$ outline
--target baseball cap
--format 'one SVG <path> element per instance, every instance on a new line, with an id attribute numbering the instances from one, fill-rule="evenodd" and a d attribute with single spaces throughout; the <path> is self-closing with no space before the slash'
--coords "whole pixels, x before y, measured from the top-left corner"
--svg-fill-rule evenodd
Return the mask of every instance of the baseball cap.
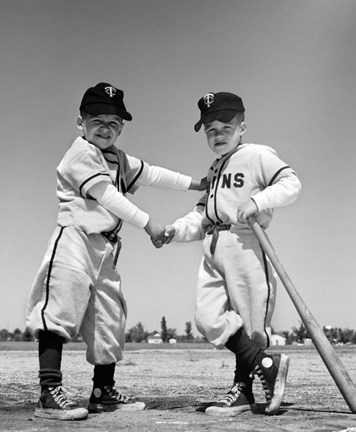
<path id="1" fill-rule="evenodd" d="M 80 106 L 80 111 L 84 111 L 91 115 L 110 114 L 118 115 L 123 119 L 129 121 L 133 120 L 131 114 L 127 111 L 123 101 L 124 94 L 123 91 L 115 87 L 110 84 L 101 82 L 94 86 L 89 88 L 84 94 Z"/>
<path id="2" fill-rule="evenodd" d="M 217 93 L 209 92 L 198 101 L 198 106 L 201 113 L 201 119 L 195 124 L 194 128 L 197 133 L 199 131 L 203 123 L 207 123 L 216 120 L 224 122 L 228 122 L 235 116 L 237 112 L 244 112 L 245 110 L 242 100 L 240 97 L 232 93 L 226 92 L 219 92 Z"/>

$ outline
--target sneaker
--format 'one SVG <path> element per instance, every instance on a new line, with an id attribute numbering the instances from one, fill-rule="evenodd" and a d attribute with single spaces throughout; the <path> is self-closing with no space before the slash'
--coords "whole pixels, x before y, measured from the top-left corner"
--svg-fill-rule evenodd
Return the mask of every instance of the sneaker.
<path id="1" fill-rule="evenodd" d="M 77 403 L 69 399 L 66 395 L 65 391 L 62 386 L 56 386 L 54 387 L 49 387 L 42 391 L 35 412 L 35 417 L 56 420 L 79 420 L 86 419 L 88 415 L 88 409 L 79 407 Z"/>
<path id="2" fill-rule="evenodd" d="M 90 397 L 88 409 L 90 413 L 94 413 L 109 412 L 117 410 L 130 411 L 137 411 L 145 409 L 145 404 L 142 402 L 134 402 L 128 397 L 119 393 L 114 387 L 113 384 L 109 386 L 99 387 L 95 387 Z"/>
<path id="3" fill-rule="evenodd" d="M 287 355 L 284 354 L 280 355 L 268 355 L 259 360 L 257 365 L 254 370 L 261 380 L 265 393 L 267 404 L 265 411 L 266 414 L 274 414 L 277 412 L 281 405 L 284 393 L 285 387 L 289 364 L 289 359 Z"/>
<path id="4" fill-rule="evenodd" d="M 234 383 L 230 390 L 218 401 L 210 405 L 205 411 L 206 414 L 213 415 L 233 415 L 247 411 L 254 410 L 255 404 L 255 400 L 251 389 L 248 389 L 245 383 L 240 382 L 238 383 Z"/>

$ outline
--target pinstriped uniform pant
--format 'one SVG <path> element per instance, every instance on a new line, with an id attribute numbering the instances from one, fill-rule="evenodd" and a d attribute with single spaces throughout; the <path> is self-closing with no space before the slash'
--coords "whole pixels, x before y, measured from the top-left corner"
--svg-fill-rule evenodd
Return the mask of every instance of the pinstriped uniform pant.
<path id="1" fill-rule="evenodd" d="M 117 270 L 113 268 L 113 245 L 100 234 L 87 234 L 73 227 L 61 227 L 57 226 L 49 243 L 47 251 L 36 277 L 29 295 L 27 306 L 27 325 L 36 338 L 40 330 L 51 331 L 61 336 L 68 342 L 80 332 L 87 345 L 87 361 L 92 364 L 109 364 L 122 360 L 125 337 L 125 327 L 127 311 L 126 303 L 121 288 L 121 280 Z"/>
<path id="2" fill-rule="evenodd" d="M 233 232 L 234 228 L 229 231 L 221 231 L 216 245 L 215 253 L 211 255 L 210 246 L 213 235 L 206 235 L 203 244 L 203 258 L 199 270 L 195 316 L 195 320 L 198 330 L 213 344 L 218 348 L 223 348 L 230 336 L 243 326 L 250 337 L 264 349 L 268 347 L 269 341 L 266 329 L 270 324 L 275 302 L 276 284 L 276 275 L 272 267 L 251 230 L 240 230 Z"/>

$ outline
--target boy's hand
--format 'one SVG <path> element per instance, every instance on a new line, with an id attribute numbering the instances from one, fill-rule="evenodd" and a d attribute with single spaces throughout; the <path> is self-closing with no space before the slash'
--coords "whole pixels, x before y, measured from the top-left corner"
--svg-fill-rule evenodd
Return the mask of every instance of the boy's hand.
<path id="1" fill-rule="evenodd" d="M 161 236 L 163 236 L 165 229 L 162 225 L 153 221 L 149 220 L 144 229 L 146 232 L 152 239 L 159 240 Z"/>
<path id="2" fill-rule="evenodd" d="M 246 223 L 249 216 L 258 214 L 258 208 L 254 201 L 251 198 L 250 200 L 240 205 L 237 211 L 237 218 L 238 222 L 242 223 Z"/>
<path id="3" fill-rule="evenodd" d="M 174 236 L 176 231 L 174 227 L 171 225 L 167 225 L 165 228 L 164 236 L 165 244 L 169 244 Z"/>
<path id="4" fill-rule="evenodd" d="M 163 241 L 159 238 L 155 239 L 152 237 L 151 236 L 151 241 L 156 248 L 161 248 L 163 246 L 164 242 L 161 242 Z"/>
<path id="5" fill-rule="evenodd" d="M 191 183 L 189 187 L 190 190 L 204 191 L 208 189 L 209 187 L 209 181 L 208 183 L 207 177 L 205 177 L 199 180 L 192 179 Z"/>
<path id="6" fill-rule="evenodd" d="M 165 230 L 162 233 L 159 237 L 155 239 L 151 237 L 151 240 L 153 244 L 156 248 L 160 248 L 165 244 L 166 244 L 170 243 L 175 233 L 175 228 L 172 226 L 166 226 Z"/>

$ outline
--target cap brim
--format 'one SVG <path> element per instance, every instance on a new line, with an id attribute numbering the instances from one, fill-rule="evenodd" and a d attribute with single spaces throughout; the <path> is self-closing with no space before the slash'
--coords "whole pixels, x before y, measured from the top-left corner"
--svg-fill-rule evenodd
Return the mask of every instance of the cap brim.
<path id="1" fill-rule="evenodd" d="M 81 109 L 89 114 L 94 115 L 109 114 L 116 115 L 120 117 L 125 120 L 129 121 L 133 120 L 131 114 L 126 111 L 121 110 L 120 108 L 114 105 L 110 104 L 96 103 L 92 103 L 94 104 L 88 104 L 82 107 Z"/>
<path id="2" fill-rule="evenodd" d="M 209 123 L 216 120 L 219 121 L 224 122 L 228 122 L 232 120 L 233 118 L 239 111 L 235 110 L 218 110 L 220 111 L 210 112 L 204 115 L 202 115 L 201 119 L 195 124 L 194 128 L 197 133 L 200 129 L 203 123 Z"/>
<path id="3" fill-rule="evenodd" d="M 202 125 L 202 121 L 200 120 L 195 124 L 194 129 L 197 133 L 200 129 Z"/>

